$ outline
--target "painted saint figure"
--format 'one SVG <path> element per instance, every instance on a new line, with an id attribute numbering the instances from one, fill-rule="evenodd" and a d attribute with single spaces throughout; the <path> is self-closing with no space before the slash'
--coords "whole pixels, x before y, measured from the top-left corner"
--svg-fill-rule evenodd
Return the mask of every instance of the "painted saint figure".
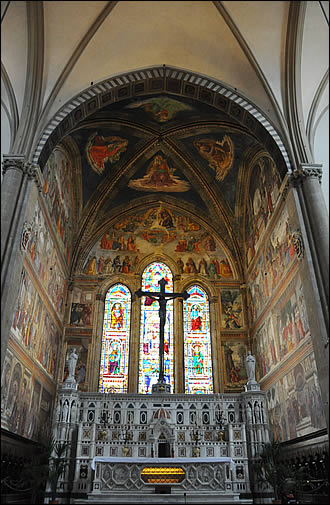
<path id="1" fill-rule="evenodd" d="M 194 369 L 196 374 L 202 374 L 204 373 L 203 360 L 203 355 L 201 351 L 200 346 L 196 345 L 193 350 L 193 359 Z"/>
<path id="2" fill-rule="evenodd" d="M 128 140 L 115 136 L 104 137 L 95 133 L 88 140 L 86 148 L 86 152 L 89 163 L 93 170 L 100 175 L 104 170 L 104 164 L 107 160 L 113 163 L 120 159 L 120 154 L 126 151 L 128 144 Z"/>
<path id="3" fill-rule="evenodd" d="M 121 354 L 119 348 L 118 349 L 119 345 L 117 342 L 114 342 L 111 347 L 112 347 L 111 354 L 110 352 L 109 359 L 109 374 L 119 374 L 120 372 L 120 364 Z"/>
<path id="4" fill-rule="evenodd" d="M 191 331 L 196 331 L 201 329 L 202 322 L 200 314 L 201 308 L 199 305 L 196 304 L 192 306 L 191 311 Z"/>
<path id="5" fill-rule="evenodd" d="M 161 154 L 157 154 L 151 161 L 148 166 L 146 175 L 142 178 L 129 181 L 128 186 L 141 191 L 164 191 L 164 187 L 167 191 L 174 192 L 182 192 L 187 191 L 190 187 L 189 183 L 173 175 L 174 171 L 174 168 L 170 168 L 166 159 Z"/>
<path id="6" fill-rule="evenodd" d="M 117 302 L 115 302 L 111 310 L 111 314 L 110 327 L 113 329 L 119 329 L 123 328 L 123 312 L 121 303 Z"/>

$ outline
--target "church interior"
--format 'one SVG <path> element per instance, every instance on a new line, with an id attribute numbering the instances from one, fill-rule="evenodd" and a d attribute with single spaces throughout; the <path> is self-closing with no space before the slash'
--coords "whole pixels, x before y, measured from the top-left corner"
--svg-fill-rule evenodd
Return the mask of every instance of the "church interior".
<path id="1" fill-rule="evenodd" d="M 328 1 L 74 1 L 2 1 L 1 200 L 1 495 L 6 503 L 209 503 L 273 503 L 274 485 L 263 486 L 253 469 L 265 446 L 277 442 L 287 468 L 304 470 L 309 479 L 300 480 L 299 503 L 328 503 L 329 288 L 328 153 L 329 138 Z M 64 447 L 63 467 L 53 487 L 50 478 L 40 481 L 37 496 L 24 475 L 49 433 Z"/>

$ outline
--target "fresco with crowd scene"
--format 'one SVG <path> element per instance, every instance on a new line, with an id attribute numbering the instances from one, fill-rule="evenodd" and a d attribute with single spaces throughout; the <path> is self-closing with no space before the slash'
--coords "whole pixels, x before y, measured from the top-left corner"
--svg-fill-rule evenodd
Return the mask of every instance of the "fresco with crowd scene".
<path id="1" fill-rule="evenodd" d="M 40 439 L 42 429 L 47 425 L 52 406 L 53 398 L 52 394 L 34 375 L 32 370 L 18 360 L 12 351 L 8 348 L 6 353 L 1 383 L 1 427 L 26 438 L 31 439 L 36 441 Z"/>
<path id="2" fill-rule="evenodd" d="M 37 202 L 32 222 L 31 233 L 26 245 L 27 256 L 34 268 L 44 289 L 60 319 L 62 319 L 64 314 L 64 301 L 66 285 L 64 272 L 56 250 L 54 246 L 54 242 L 47 226 L 44 215 L 40 206 L 39 202 Z"/>
<path id="3" fill-rule="evenodd" d="M 56 148 L 49 157 L 44 169 L 44 181 L 43 192 L 52 224 L 56 234 L 57 239 L 66 262 L 69 265 L 71 254 L 72 220 L 73 220 L 74 202 L 72 184 L 72 167 L 70 159 L 63 151 Z"/>
<path id="4" fill-rule="evenodd" d="M 191 218 L 171 210 L 164 205 L 160 205 L 124 218 L 108 229 L 94 246 L 82 267 L 82 272 L 87 276 L 108 275 L 115 273 L 121 273 L 130 274 L 134 273 L 139 262 L 146 254 L 157 253 L 165 253 L 176 261 L 180 273 L 185 274 L 198 273 L 212 280 L 223 279 L 233 279 L 233 273 L 229 262 L 221 246 L 209 232 Z"/>
<path id="5" fill-rule="evenodd" d="M 295 250 L 290 229 L 289 219 L 287 207 L 285 205 L 270 235 L 263 246 L 259 257 L 250 274 L 248 284 L 248 305 L 250 312 L 251 322 L 255 322 L 272 298 L 281 281 L 285 280 L 288 270 L 296 258 Z"/>
<path id="6" fill-rule="evenodd" d="M 299 363 L 288 373 L 274 384 L 266 393 L 266 399 L 268 411 L 268 420 L 271 433 L 275 440 L 284 441 L 291 440 L 308 434 L 326 427 L 325 411 L 317 378 L 317 373 L 314 354 L 312 352 Z"/>
<path id="7" fill-rule="evenodd" d="M 246 254 L 246 259 L 247 265 L 249 265 L 259 247 L 262 238 L 268 223 L 274 212 L 277 201 L 280 194 L 280 189 L 282 181 L 279 173 L 273 160 L 268 157 L 262 157 L 256 162 L 251 171 L 248 195 L 246 209 L 246 220 L 245 229 L 247 249 Z"/>
<path id="8" fill-rule="evenodd" d="M 261 379 L 273 369 L 286 357 L 299 346 L 310 333 L 301 280 L 298 273 L 292 280 L 283 292 L 258 328 L 255 333 L 255 352 L 257 364 L 256 367 L 257 378 Z"/>
<path id="9" fill-rule="evenodd" d="M 12 322 L 11 333 L 32 358 L 36 360 L 47 372 L 54 380 L 56 373 L 56 363 L 60 341 L 60 333 L 52 317 L 43 302 L 30 276 L 27 271 L 23 269 L 21 278 L 21 282 L 15 308 Z"/>

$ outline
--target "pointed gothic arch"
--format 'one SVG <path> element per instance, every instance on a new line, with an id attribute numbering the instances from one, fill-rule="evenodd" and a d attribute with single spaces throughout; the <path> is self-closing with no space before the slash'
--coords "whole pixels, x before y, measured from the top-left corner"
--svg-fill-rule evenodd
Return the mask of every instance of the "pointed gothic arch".
<path id="1" fill-rule="evenodd" d="M 99 374 L 99 392 L 128 393 L 128 369 L 129 355 L 130 333 L 131 309 L 131 293 L 128 287 L 121 283 L 116 283 L 109 288 L 105 297 L 105 301 L 101 350 L 101 356 Z"/>
<path id="2" fill-rule="evenodd" d="M 214 392 L 212 357 L 211 335 L 210 328 L 210 310 L 209 297 L 206 291 L 197 283 L 190 286 L 187 291 L 191 296 L 183 302 L 183 313 L 184 355 L 185 393 L 192 394 L 210 394 Z"/>
<path id="3" fill-rule="evenodd" d="M 35 146 L 32 162 L 43 166 L 56 144 L 65 136 L 80 122 L 95 112 L 112 103 L 135 96 L 143 97 L 145 95 L 163 92 L 195 99 L 224 111 L 236 121 L 250 129 L 259 137 L 262 142 L 268 142 L 271 153 L 276 157 L 281 156 L 284 160 L 288 170 L 291 171 L 291 164 L 285 142 L 261 110 L 250 100 L 228 84 L 196 72 L 171 66 L 158 65 L 127 72 L 107 79 L 80 92 L 65 104 L 48 122 Z"/>

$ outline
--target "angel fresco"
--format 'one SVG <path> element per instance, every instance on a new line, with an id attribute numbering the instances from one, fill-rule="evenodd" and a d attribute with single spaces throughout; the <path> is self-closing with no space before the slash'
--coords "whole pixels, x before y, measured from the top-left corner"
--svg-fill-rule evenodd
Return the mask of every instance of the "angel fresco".
<path id="1" fill-rule="evenodd" d="M 187 110 L 191 110 L 193 108 L 181 102 L 165 97 L 154 97 L 149 99 L 148 99 L 134 103 L 128 105 L 127 108 L 143 108 L 146 113 L 151 115 L 153 119 L 160 123 L 166 122 L 174 118 L 179 112 Z"/>
<path id="2" fill-rule="evenodd" d="M 88 140 L 86 147 L 86 153 L 89 164 L 96 173 L 100 175 L 104 172 L 104 164 L 106 161 L 110 161 L 110 163 L 114 163 L 120 159 L 120 154 L 126 151 L 128 144 L 128 139 L 123 139 L 117 136 L 113 136 L 105 137 L 96 133 L 94 133 Z"/>
<path id="3" fill-rule="evenodd" d="M 157 154 L 148 165 L 147 172 L 143 178 L 129 181 L 128 186 L 139 191 L 147 191 L 158 192 L 162 191 L 173 192 L 183 192 L 188 191 L 190 187 L 189 183 L 173 175 L 175 169 L 170 167 L 165 157 L 160 154 Z"/>
<path id="4" fill-rule="evenodd" d="M 222 140 L 223 141 L 204 138 L 197 140 L 193 142 L 194 147 L 198 150 L 199 154 L 208 161 L 209 167 L 216 171 L 216 181 L 223 181 L 233 164 L 234 156 L 234 144 L 229 136 L 225 135 Z"/>

